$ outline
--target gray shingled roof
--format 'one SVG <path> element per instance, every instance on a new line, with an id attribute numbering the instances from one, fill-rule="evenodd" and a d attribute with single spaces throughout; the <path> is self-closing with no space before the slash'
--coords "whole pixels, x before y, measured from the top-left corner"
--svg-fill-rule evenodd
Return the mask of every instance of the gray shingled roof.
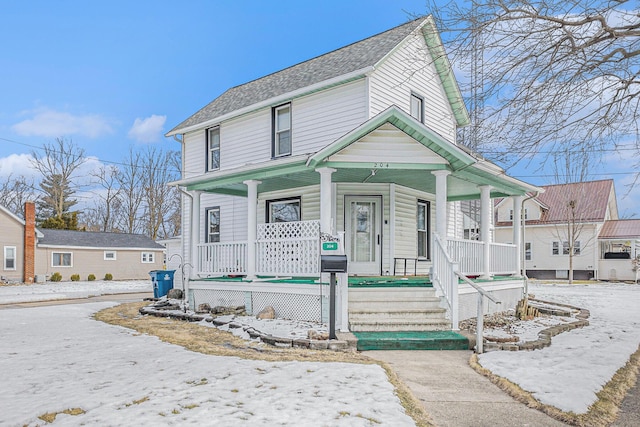
<path id="1" fill-rule="evenodd" d="M 231 88 L 203 108 L 171 130 L 168 134 L 179 133 L 178 131 L 213 119 L 256 103 L 324 81 L 354 72 L 376 64 L 426 19 L 422 17 L 384 32 L 290 67 L 244 84 Z"/>
<path id="2" fill-rule="evenodd" d="M 48 245 L 82 247 L 96 248 L 100 249 L 105 248 L 125 248 L 164 249 L 164 247 L 148 237 L 143 235 L 137 234 L 94 232 L 90 232 L 50 229 L 39 229 L 45 236 L 39 240 L 38 244 Z"/>

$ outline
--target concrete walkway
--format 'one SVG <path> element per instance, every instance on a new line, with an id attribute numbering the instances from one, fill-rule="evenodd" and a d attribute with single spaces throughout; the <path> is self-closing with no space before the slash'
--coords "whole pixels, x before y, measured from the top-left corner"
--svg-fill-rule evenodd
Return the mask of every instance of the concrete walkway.
<path id="1" fill-rule="evenodd" d="M 469 366 L 468 362 L 472 354 L 472 351 L 365 351 L 364 354 L 374 359 L 387 362 L 421 402 L 436 424 L 441 427 L 498 427 L 529 426 L 533 427 L 562 426 L 567 425 L 556 420 L 515 400 Z"/>
<path id="2" fill-rule="evenodd" d="M 145 298 L 153 298 L 153 292 L 140 292 L 138 293 L 129 293 L 107 294 L 98 296 L 51 300 L 9 303 L 4 304 L 0 303 L 0 309 L 12 309 L 33 307 L 59 305 L 91 303 L 101 301 L 110 301 L 122 303 L 129 302 L 141 301 Z"/>

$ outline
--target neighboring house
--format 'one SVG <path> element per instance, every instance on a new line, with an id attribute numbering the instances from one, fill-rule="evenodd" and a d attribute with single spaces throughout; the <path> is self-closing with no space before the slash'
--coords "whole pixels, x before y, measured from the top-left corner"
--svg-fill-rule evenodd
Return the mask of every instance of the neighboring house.
<path id="1" fill-rule="evenodd" d="M 191 265 L 189 287 L 190 303 L 207 301 L 213 305 L 245 304 L 250 311 L 258 311 L 265 305 L 276 305 L 277 314 L 298 319 L 318 314 L 327 293 L 326 287 L 301 283 L 268 283 L 258 276 L 319 278 L 320 241 L 342 236 L 338 251 L 345 249 L 350 277 L 425 275 L 433 268 L 431 280 L 446 293 L 449 313 L 456 319 L 458 293 L 446 289 L 459 286 L 452 261 L 461 262 L 457 271 L 490 279 L 496 275 L 515 275 L 514 280 L 501 282 L 504 308 L 522 296 L 523 282 L 519 276 L 517 245 L 488 245 L 464 240 L 460 200 L 480 199 L 483 237 L 489 239 L 493 197 L 521 197 L 540 189 L 505 175 L 503 170 L 456 143 L 457 129 L 470 121 L 432 17 L 415 20 L 382 33 L 242 85 L 231 88 L 166 134 L 182 142 L 183 178 L 173 184 L 183 189 L 182 256 Z M 339 322 L 343 329 L 356 323 L 352 307 L 357 287 L 347 287 L 344 276 L 340 282 Z M 463 304 L 473 314 L 476 306 L 474 299 Z M 389 290 L 389 295 L 374 298 L 393 299 L 400 290 Z M 231 282 L 232 275 L 246 278 L 241 282 Z M 482 285 L 489 289 L 496 283 L 491 280 Z"/>
<path id="2" fill-rule="evenodd" d="M 89 232 L 35 228 L 35 205 L 28 202 L 25 206 L 25 221 L 0 207 L 0 221 L 3 232 L 0 241 L 3 247 L 2 258 L 3 266 L 2 275 L 6 280 L 31 283 L 35 281 L 45 281 L 55 272 L 60 273 L 65 281 L 70 280 L 71 275 L 78 274 L 81 280 L 86 280 L 89 274 L 95 275 L 96 279 L 103 279 L 107 273 L 111 274 L 114 280 L 137 279 L 150 279 L 149 271 L 163 269 L 164 255 L 164 247 L 146 236 L 134 234 Z"/>
<path id="3" fill-rule="evenodd" d="M 635 274 L 632 270 L 631 258 L 639 254 L 640 220 L 619 220 L 617 203 L 613 179 L 544 186 L 544 193 L 525 201 L 523 210 L 525 227 L 524 238 L 524 263 L 528 277 L 543 279 L 568 279 L 569 264 L 570 240 L 574 241 L 573 271 L 575 279 L 624 280 L 635 280 Z M 513 234 L 512 225 L 513 209 L 509 202 L 498 200 L 496 206 L 496 242 L 512 243 Z"/>

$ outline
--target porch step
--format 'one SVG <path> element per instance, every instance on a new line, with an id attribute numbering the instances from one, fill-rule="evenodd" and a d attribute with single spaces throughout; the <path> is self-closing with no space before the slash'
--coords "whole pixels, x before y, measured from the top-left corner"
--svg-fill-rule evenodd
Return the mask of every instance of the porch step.
<path id="1" fill-rule="evenodd" d="M 394 332 L 419 331 L 446 331 L 451 329 L 451 322 L 443 318 L 439 319 L 385 319 L 380 317 L 375 319 L 354 320 L 350 318 L 349 327 L 350 331 L 355 332 Z"/>
<path id="2" fill-rule="evenodd" d="M 349 306 L 350 310 L 355 312 L 360 311 L 396 311 L 405 310 L 428 309 L 439 309 L 441 301 L 438 297 L 417 297 L 416 298 L 405 300 L 384 299 L 362 300 L 349 300 Z"/>
<path id="3" fill-rule="evenodd" d="M 353 332 L 357 339 L 357 348 L 359 351 L 374 350 L 469 350 L 469 342 L 467 338 L 453 331 L 431 331 L 427 332 L 417 331 L 406 331 L 402 332 Z"/>
<path id="4" fill-rule="evenodd" d="M 380 311 L 376 309 L 364 310 L 349 309 L 349 317 L 352 323 L 356 323 L 364 321 L 376 320 L 381 321 L 417 320 L 436 319 L 436 320 L 445 318 L 446 310 L 442 308 L 436 307 L 437 308 L 405 309 Z"/>

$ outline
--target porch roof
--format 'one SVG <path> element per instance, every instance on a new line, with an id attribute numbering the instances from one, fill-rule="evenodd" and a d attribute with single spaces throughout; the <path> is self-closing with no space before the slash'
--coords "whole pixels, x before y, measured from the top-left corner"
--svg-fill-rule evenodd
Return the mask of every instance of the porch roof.
<path id="1" fill-rule="evenodd" d="M 541 189 L 506 175 L 502 169 L 477 155 L 450 142 L 397 107 L 392 106 L 319 151 L 309 155 L 301 155 L 277 159 L 227 170 L 212 172 L 172 183 L 193 190 L 242 196 L 246 196 L 245 180 L 260 180 L 259 193 L 320 184 L 320 175 L 315 170 L 321 167 L 330 167 L 336 170 L 332 176 L 332 181 L 338 183 L 392 183 L 435 194 L 435 177 L 430 172 L 436 170 L 449 170 L 451 174 L 448 180 L 448 201 L 480 198 L 479 186 L 488 185 L 492 187 L 491 197 L 505 197 L 513 195 L 524 195 Z M 381 151 L 378 147 L 385 147 L 387 152 Z"/>

